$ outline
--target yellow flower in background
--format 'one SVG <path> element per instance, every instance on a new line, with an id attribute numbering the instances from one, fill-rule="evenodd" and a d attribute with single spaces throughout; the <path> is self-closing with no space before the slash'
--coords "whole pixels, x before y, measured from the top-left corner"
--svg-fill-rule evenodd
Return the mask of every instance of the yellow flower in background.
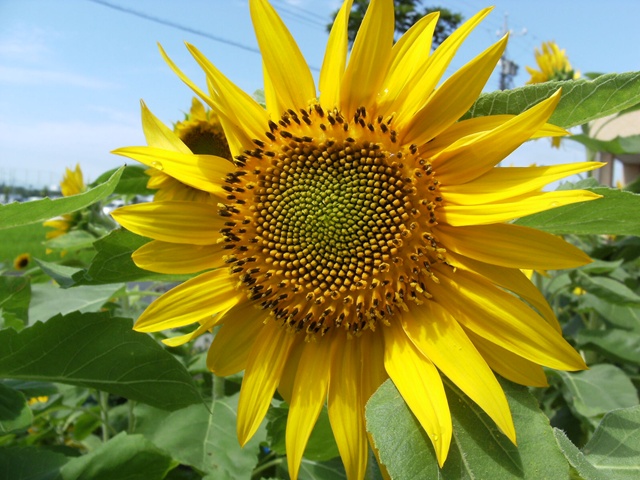
<path id="1" fill-rule="evenodd" d="M 539 69 L 538 71 L 533 68 L 528 66 L 526 68 L 531 77 L 527 84 L 543 83 L 549 81 L 556 81 L 577 79 L 580 77 L 580 73 L 572 68 L 564 49 L 561 50 L 555 42 L 549 41 L 542 44 L 542 51 L 535 49 L 535 59 Z"/>
<path id="2" fill-rule="evenodd" d="M 184 120 L 175 124 L 174 131 L 178 137 L 192 153 L 214 155 L 231 160 L 231 155 L 224 131 L 216 114 L 206 107 L 194 96 L 190 112 Z M 156 190 L 154 200 L 159 201 L 169 200 L 192 201 L 201 201 L 215 204 L 219 201 L 209 193 L 187 185 L 166 174 L 160 169 L 152 167 L 145 171 L 151 177 L 148 182 L 147 187 Z"/>
<path id="3" fill-rule="evenodd" d="M 114 152 L 153 166 L 186 185 L 215 195 L 216 205 L 193 201 L 160 201 L 123 207 L 112 214 L 128 230 L 155 239 L 134 252 L 133 259 L 142 268 L 163 273 L 202 273 L 155 300 L 135 323 L 136 331 L 152 332 L 196 324 L 193 332 L 166 340 L 170 346 L 184 343 L 219 325 L 206 362 L 215 375 L 226 376 L 245 370 L 238 407 L 237 435 L 243 445 L 253 436 L 265 416 L 276 388 L 290 406 L 285 439 L 290 476 L 295 479 L 308 438 L 325 401 L 336 441 L 349 478 L 364 478 L 368 448 L 363 411 L 370 395 L 389 377 L 431 439 L 440 465 L 446 460 L 452 435 L 452 423 L 441 375 L 448 377 L 492 418 L 503 433 L 515 443 L 516 435 L 506 398 L 492 371 L 522 385 L 547 385 L 542 366 L 563 370 L 585 369 L 583 360 L 564 339 L 551 307 L 520 269 L 550 270 L 576 267 L 591 261 L 584 253 L 556 236 L 507 223 L 513 219 L 566 204 L 595 199 L 598 195 L 585 191 L 541 192 L 542 186 L 566 176 L 600 167 L 594 161 L 554 166 L 499 168 L 497 164 L 529 138 L 565 135 L 565 130 L 546 123 L 559 101 L 559 92 L 519 115 L 498 115 L 458 121 L 478 97 L 507 44 L 504 37 L 441 83 L 441 79 L 460 45 L 491 9 L 481 10 L 430 55 L 430 45 L 438 14 L 427 15 L 394 44 L 394 13 L 392 0 L 372 0 L 349 56 L 347 52 L 347 24 L 352 1 L 345 1 L 331 30 L 317 90 L 307 64 L 286 27 L 266 0 L 250 0 L 250 9 L 264 65 L 266 110 L 229 80 L 192 45 L 187 47 L 207 75 L 208 93 L 196 86 L 165 56 L 172 68 L 219 116 L 234 160 L 193 152 L 142 105 L 143 126 L 149 146 L 120 148 Z"/>
<path id="4" fill-rule="evenodd" d="M 61 192 L 64 197 L 71 196 L 84 192 L 87 188 L 84 182 L 82 171 L 78 163 L 73 171 L 66 167 L 65 174 L 60 184 Z M 52 239 L 65 234 L 77 223 L 78 217 L 77 213 L 70 213 L 43 222 L 43 226 L 55 229 L 46 233 L 46 239 Z"/>
<path id="5" fill-rule="evenodd" d="M 13 266 L 15 270 L 23 270 L 28 267 L 31 261 L 31 255 L 28 253 L 22 253 L 15 258 L 13 262 Z"/>

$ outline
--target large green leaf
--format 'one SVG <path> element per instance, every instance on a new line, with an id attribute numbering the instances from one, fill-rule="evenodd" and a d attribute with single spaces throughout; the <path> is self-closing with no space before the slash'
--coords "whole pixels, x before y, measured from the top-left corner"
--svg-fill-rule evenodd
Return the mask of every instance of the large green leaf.
<path id="1" fill-rule="evenodd" d="M 640 478 L 640 405 L 629 408 L 616 410 L 606 414 L 590 440 L 582 450 L 587 460 L 608 480 L 634 480 Z"/>
<path id="2" fill-rule="evenodd" d="M 148 335 L 134 332 L 131 319 L 111 318 L 108 313 L 83 313 L 76 312 L 65 316 L 60 315 L 50 319 L 45 323 L 38 323 L 17 333 L 12 330 L 0 331 L 0 377 L 9 378 L 58 382 L 99 389 L 168 410 L 174 410 L 202 402 L 190 375 L 180 362 Z"/>
<path id="3" fill-rule="evenodd" d="M 61 469 L 62 480 L 108 480 L 121 479 L 160 480 L 166 477 L 167 472 L 177 465 L 168 454 L 159 449 L 141 435 L 128 435 L 122 432 L 99 447 L 85 455 L 70 459 Z"/>
<path id="4" fill-rule="evenodd" d="M 562 97 L 556 109 L 548 122 L 566 128 L 584 124 L 592 120 L 616 113 L 640 103 L 640 72 L 629 72 L 620 74 L 616 73 L 602 75 L 593 80 L 575 80 L 555 82 L 549 82 L 521 87 L 511 90 L 499 91 L 481 95 L 475 103 L 463 118 L 502 114 L 518 114 L 545 99 L 562 87 Z"/>
<path id="5" fill-rule="evenodd" d="M 626 137 L 615 137 L 614 139 L 606 141 L 596 139 L 587 135 L 584 135 L 574 135 L 566 138 L 582 144 L 593 151 L 608 152 L 616 155 L 629 154 L 640 154 L 640 135 L 633 135 Z"/>
<path id="6" fill-rule="evenodd" d="M 474 403 L 447 380 L 447 395 L 453 419 L 454 435 L 449 455 L 442 470 L 438 467 L 431 443 L 391 381 L 386 381 L 367 403 L 366 414 L 367 427 L 379 452 L 380 459 L 393 479 L 476 479 L 568 478 L 568 465 L 557 445 L 547 417 L 539 410 L 537 402 L 525 387 L 518 386 L 506 381 L 500 381 L 507 396 L 518 436 L 518 447 L 514 446 L 497 428 L 491 419 Z"/>
<path id="7" fill-rule="evenodd" d="M 597 312 L 608 322 L 623 329 L 635 332 L 640 333 L 640 307 L 634 307 L 614 304 L 605 301 L 593 295 L 585 295 L 580 298 L 581 303 L 580 308 L 586 310 L 593 309 Z"/>
<path id="8" fill-rule="evenodd" d="M 121 176 L 124 167 L 120 167 L 106 182 L 77 195 L 52 200 L 48 198 L 22 203 L 14 203 L 6 205 L 0 205 L 0 229 L 3 229 L 45 221 L 53 217 L 76 211 L 87 207 L 92 204 L 105 198 L 113 192 Z"/>
<path id="9" fill-rule="evenodd" d="M 264 427 L 243 448 L 239 445 L 236 435 L 237 405 L 237 394 L 231 397 L 226 397 L 212 402 L 209 409 L 204 405 L 193 405 L 170 413 L 142 405 L 136 407 L 136 432 L 143 435 L 158 447 L 171 454 L 173 458 L 183 464 L 192 466 L 205 473 L 211 474 L 213 478 L 223 480 L 249 477 L 258 460 L 259 444 L 265 437 Z"/>
<path id="10" fill-rule="evenodd" d="M 150 195 L 154 193 L 154 190 L 151 190 L 146 187 L 150 177 L 144 173 L 146 168 L 135 165 L 129 165 L 125 166 L 120 179 L 114 191 L 115 194 L 132 195 Z M 94 183 L 98 184 L 106 181 L 117 169 L 113 169 L 102 174 L 98 178 Z"/>
<path id="11" fill-rule="evenodd" d="M 44 321 L 58 314 L 67 314 L 75 311 L 86 312 L 97 311 L 124 286 L 122 284 L 94 286 L 83 286 L 65 290 L 52 283 L 32 284 L 32 298 L 29 310 L 30 324 L 40 321 Z"/>
<path id="12" fill-rule="evenodd" d="M 67 462 L 67 458 L 62 454 L 36 447 L 0 447 L 0 480 L 60 480 L 60 468 Z"/>
<path id="13" fill-rule="evenodd" d="M 10 314 L 16 317 L 25 323 L 28 321 L 28 311 L 31 294 L 30 282 L 28 277 L 0 276 L 0 308 L 3 318 Z"/>
<path id="14" fill-rule="evenodd" d="M 579 475 L 581 480 L 610 480 L 596 469 L 585 457 L 583 453 L 571 442 L 562 430 L 554 428 L 554 433 L 557 441 L 560 448 L 571 465 Z"/>
<path id="15" fill-rule="evenodd" d="M 595 349 L 614 361 L 630 362 L 640 366 L 640 333 L 614 328 L 600 330 L 582 330 L 578 332 L 577 343 L 580 348 L 590 348 Z"/>
<path id="16" fill-rule="evenodd" d="M 121 282 L 128 282 L 146 280 L 161 280 L 187 278 L 186 276 L 169 276 L 143 270 L 136 266 L 131 258 L 131 254 L 140 247 L 149 241 L 149 239 L 132 233 L 123 229 L 113 231 L 105 237 L 95 242 L 94 247 L 97 252 L 88 269 L 75 273 L 72 278 L 73 283 L 84 285 L 94 285 Z"/>
<path id="17" fill-rule="evenodd" d="M 570 373 L 556 370 L 552 374 L 559 376 L 566 387 L 565 394 L 567 403 L 573 407 L 577 413 L 593 421 L 598 421 L 607 412 L 616 409 L 638 405 L 638 395 L 635 387 L 626 374 L 616 366 L 608 364 L 598 364 L 593 366 L 588 370 L 576 373 Z"/>
<path id="18" fill-rule="evenodd" d="M 588 275 L 580 271 L 577 271 L 572 275 L 576 285 L 582 288 L 587 292 L 609 303 L 626 306 L 636 307 L 640 307 L 640 297 L 623 283 L 612 278 Z"/>
<path id="19" fill-rule="evenodd" d="M 550 209 L 536 214 L 520 218 L 515 223 L 557 234 L 581 234 L 640 235 L 640 195 L 611 188 L 599 187 L 587 189 L 604 197 L 599 199 Z"/>
<path id="20" fill-rule="evenodd" d="M 30 426 L 33 418 L 31 411 L 23 394 L 20 392 L 0 383 L 0 435 L 19 430 L 24 430 Z"/>

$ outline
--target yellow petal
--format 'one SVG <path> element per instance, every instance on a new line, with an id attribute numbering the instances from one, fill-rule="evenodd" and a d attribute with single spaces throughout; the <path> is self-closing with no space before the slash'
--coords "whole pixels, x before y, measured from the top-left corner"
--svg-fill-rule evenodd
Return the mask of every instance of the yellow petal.
<path id="1" fill-rule="evenodd" d="M 549 270 L 573 268 L 590 263 L 590 258 L 581 250 L 566 242 L 560 237 L 534 229 L 511 224 L 493 224 L 458 227 L 453 227 L 445 225 L 438 225 L 437 230 L 438 240 L 449 250 L 483 262 L 511 268 Z"/>
<path id="2" fill-rule="evenodd" d="M 139 235 L 172 243 L 182 243 L 198 245 L 216 245 L 221 238 L 220 229 L 224 227 L 225 219 L 219 215 L 216 207 L 205 203 L 170 201 L 137 204 L 122 207 L 111 213 L 114 219 L 128 230 Z"/>
<path id="3" fill-rule="evenodd" d="M 178 136 L 160 121 L 147 107 L 145 103 L 141 101 L 142 122 L 143 130 L 148 145 L 157 148 L 177 152 L 188 155 L 192 153 L 186 145 L 180 140 Z"/>
<path id="4" fill-rule="evenodd" d="M 440 190 L 448 203 L 463 205 L 476 205 L 485 203 L 500 202 L 510 198 L 537 191 L 546 185 L 567 176 L 600 168 L 605 164 L 598 162 L 576 162 L 576 163 L 551 166 L 531 167 L 515 167 L 493 168 L 478 178 L 462 185 L 442 185 Z"/>
<path id="5" fill-rule="evenodd" d="M 293 393 L 294 382 L 296 377 L 301 356 L 306 344 L 304 341 L 299 341 L 294 344 L 290 351 L 288 359 L 281 375 L 280 381 L 277 388 L 278 392 L 287 403 L 291 404 Z"/>
<path id="6" fill-rule="evenodd" d="M 454 185 L 468 182 L 487 172 L 528 139 L 544 125 L 553 112 L 560 98 L 561 91 L 559 89 L 555 94 L 501 125 L 479 137 L 470 144 L 454 145 L 432 158 L 433 167 L 437 171 L 439 180 L 444 184 Z"/>
<path id="7" fill-rule="evenodd" d="M 286 448 L 289 471 L 292 480 L 297 478 L 301 460 L 309 437 L 327 397 L 327 392 L 330 376 L 330 367 L 333 362 L 331 348 L 333 343 L 333 339 L 331 334 L 320 338 L 315 341 L 306 342 L 298 366 L 298 372 L 295 378 L 286 429 Z M 341 331 L 338 335 L 344 335 Z"/>
<path id="8" fill-rule="evenodd" d="M 452 273 L 449 267 L 441 268 L 437 265 L 434 269 L 441 283 L 431 285 L 431 292 L 438 303 L 454 314 L 461 324 L 479 335 L 500 346 L 534 362 L 552 368 L 563 370 L 578 370 L 587 368 L 580 356 L 562 337 L 558 332 L 530 308 L 515 297 L 494 286 L 478 276 L 460 269 Z"/>
<path id="9" fill-rule="evenodd" d="M 465 330 L 467 334 L 490 367 L 500 375 L 509 380 L 522 385 L 540 387 L 548 386 L 547 378 L 542 367 L 537 364 L 525 359 L 518 355 L 490 342 L 481 336 L 476 334 L 470 330 Z"/>
<path id="10" fill-rule="evenodd" d="M 575 203 L 598 199 L 600 195 L 584 190 L 570 190 L 536 194 L 508 203 L 497 203 L 482 205 L 445 205 L 438 210 L 439 220 L 456 227 L 460 226 L 483 225 L 498 223 L 529 215 L 554 208 Z"/>
<path id="11" fill-rule="evenodd" d="M 367 464 L 368 447 L 365 427 L 364 410 L 361 401 L 353 401 L 361 398 L 362 394 L 359 378 L 362 365 L 369 362 L 363 362 L 360 347 L 362 338 L 353 338 L 347 339 L 343 333 L 335 336 L 335 350 L 331 365 L 331 378 L 328 395 L 328 411 L 332 429 L 348 478 L 357 479 L 364 478 Z"/>
<path id="12" fill-rule="evenodd" d="M 432 93 L 462 43 L 475 27 L 488 15 L 492 7 L 480 11 L 457 29 L 440 45 L 424 64 L 417 69 L 414 74 L 407 82 L 404 89 L 400 92 L 396 101 L 389 105 L 388 110 L 398 112 L 396 118 L 399 127 L 405 122 L 410 120 L 417 110 L 423 107 L 425 103 Z"/>
<path id="13" fill-rule="evenodd" d="M 255 433 L 267 412 L 284 366 L 287 361 L 291 347 L 298 336 L 288 332 L 274 321 L 270 321 L 263 327 L 262 335 L 258 337 L 249 355 L 241 388 L 238 407 L 237 433 L 240 444 L 244 446 Z"/>
<path id="14" fill-rule="evenodd" d="M 360 345 L 362 362 L 361 377 L 361 397 L 363 411 L 372 394 L 389 378 L 384 363 L 385 347 L 383 337 L 378 332 L 364 331 L 360 337 Z"/>
<path id="15" fill-rule="evenodd" d="M 264 0 L 250 0 L 250 9 L 257 40 L 260 48 L 265 66 L 275 90 L 281 115 L 288 108 L 298 109 L 307 107 L 316 97 L 315 85 L 307 64 L 292 36 L 274 9 Z"/>
<path id="16" fill-rule="evenodd" d="M 434 156 L 446 148 L 452 148 L 454 143 L 461 142 L 468 144 L 475 140 L 479 135 L 499 127 L 511 119 L 515 118 L 515 115 L 504 115 L 495 115 L 476 117 L 456 122 L 436 137 L 426 144 L 420 147 L 420 154 L 426 157 Z M 566 136 L 568 133 L 565 129 L 548 123 L 546 123 L 537 131 L 533 134 L 531 138 Z"/>
<path id="17" fill-rule="evenodd" d="M 254 342 L 261 334 L 264 325 L 263 320 L 269 315 L 249 302 L 241 302 L 235 306 L 227 313 L 223 324 L 216 334 L 207 354 L 207 367 L 218 376 L 228 376 L 239 372 L 245 368 Z"/>
<path id="18" fill-rule="evenodd" d="M 223 194 L 222 185 L 227 174 L 236 170 L 235 166 L 225 158 L 208 155 L 187 154 L 153 147 L 126 147 L 112 151 L 112 153 L 130 158 L 151 167 L 156 168 L 185 184 L 194 188 L 208 192 Z"/>
<path id="19" fill-rule="evenodd" d="M 382 88 L 377 103 L 381 114 L 391 113 L 390 106 L 396 99 L 407 83 L 419 68 L 428 60 L 431 49 L 433 33 L 441 12 L 433 12 L 422 18 L 407 31 L 392 48 L 392 59 L 385 78 L 382 83 Z"/>
<path id="20" fill-rule="evenodd" d="M 207 76 L 216 92 L 216 98 L 222 105 L 222 110 L 235 121 L 237 125 L 243 129 L 252 138 L 263 138 L 268 122 L 268 116 L 266 111 L 250 96 L 232 82 L 219 71 L 197 48 L 190 44 L 187 44 L 187 48 L 205 72 Z"/>
<path id="21" fill-rule="evenodd" d="M 345 0 L 335 19 L 331 29 L 319 78 L 320 103 L 323 108 L 329 110 L 340 106 L 340 87 L 345 68 L 347 55 L 348 39 L 348 22 L 353 0 Z"/>
<path id="22" fill-rule="evenodd" d="M 372 105 L 379 91 L 390 61 L 394 30 L 394 11 L 393 2 L 389 0 L 371 0 L 355 39 L 347 67 L 341 85 L 341 97 L 342 113 L 349 117 L 354 114 L 358 107 Z"/>
<path id="23" fill-rule="evenodd" d="M 179 285 L 152 302 L 137 320 L 133 330 L 144 332 L 151 332 L 180 327 L 207 319 L 230 308 L 237 303 L 240 299 L 233 280 L 229 276 L 228 269 L 220 269 L 202 274 Z"/>
<path id="24" fill-rule="evenodd" d="M 212 318 L 207 321 L 205 321 L 194 330 L 186 334 L 178 336 L 167 338 L 161 341 L 166 345 L 172 347 L 176 347 L 185 344 L 201 335 L 209 330 L 214 326 L 211 324 L 215 323 L 216 319 Z"/>
<path id="25" fill-rule="evenodd" d="M 385 354 L 384 361 L 386 370 L 408 406 L 416 417 L 433 444 L 440 468 L 444 463 L 448 454 L 452 433 L 452 426 L 450 413 L 442 381 L 436 368 L 415 346 L 410 340 L 398 322 L 393 322 L 387 327 L 382 327 L 385 343 Z"/>
<path id="26" fill-rule="evenodd" d="M 174 274 L 184 274 L 195 273 L 213 268 L 222 266 L 223 262 L 222 256 L 224 244 L 206 245 L 202 246 L 194 245 L 185 245 L 154 240 L 142 246 L 132 254 L 132 259 L 137 266 L 143 269 L 159 273 Z"/>
<path id="27" fill-rule="evenodd" d="M 417 111 L 406 123 L 402 129 L 402 135 L 400 141 L 405 144 L 413 144 L 422 145 L 436 136 L 460 118 L 471 106 L 478 97 L 503 53 L 507 43 L 507 35 L 499 41 L 456 72 L 435 91 L 424 107 Z"/>
<path id="28" fill-rule="evenodd" d="M 412 310 L 411 314 L 403 315 L 403 327 L 409 337 L 422 353 L 460 389 L 489 415 L 511 441 L 515 443 L 516 435 L 509 407 L 502 388 L 483 358 L 455 319 L 439 305 L 433 302 L 428 303 Z"/>
<path id="29" fill-rule="evenodd" d="M 530 304 L 555 330 L 561 334 L 562 330 L 556 317 L 546 299 L 525 274 L 524 271 L 516 268 L 507 268 L 482 262 L 448 252 L 447 259 L 454 268 L 463 268 L 467 270 L 478 274 L 482 277 L 498 286 L 515 294 Z"/>

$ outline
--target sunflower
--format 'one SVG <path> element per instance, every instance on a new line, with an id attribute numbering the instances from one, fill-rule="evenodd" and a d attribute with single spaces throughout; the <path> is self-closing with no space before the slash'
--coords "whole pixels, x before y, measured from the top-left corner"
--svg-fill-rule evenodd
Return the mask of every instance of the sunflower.
<path id="1" fill-rule="evenodd" d="M 80 164 L 76 164 L 75 170 L 65 168 L 65 174 L 60 183 L 61 194 L 66 197 L 76 195 L 85 191 L 86 187 L 84 182 L 83 173 L 79 165 Z M 46 233 L 46 239 L 52 239 L 58 237 L 67 233 L 80 219 L 80 214 L 76 212 L 77 213 L 65 214 L 43 222 L 43 226 L 55 229 Z"/>
<path id="2" fill-rule="evenodd" d="M 13 266 L 15 270 L 23 270 L 27 268 L 31 262 L 31 255 L 28 253 L 22 253 L 15 257 L 15 258 L 13 262 Z"/>
<path id="3" fill-rule="evenodd" d="M 572 68 L 564 49 L 561 50 L 555 42 L 551 41 L 542 43 L 542 51 L 535 49 L 535 59 L 540 71 L 528 66 L 526 68 L 531 77 L 527 84 L 543 83 L 549 81 L 557 81 L 579 79 L 580 73 Z"/>
<path id="4" fill-rule="evenodd" d="M 564 176 L 597 168 L 595 162 L 545 167 L 495 167 L 501 160 L 529 138 L 564 135 L 566 131 L 546 123 L 560 99 L 559 92 L 521 114 L 459 120 L 476 99 L 507 46 L 504 37 L 437 86 L 461 43 L 491 9 L 479 11 L 430 55 L 430 44 L 438 14 L 426 15 L 394 45 L 394 13 L 392 0 L 372 0 L 347 61 L 347 29 L 351 0 L 343 3 L 331 30 L 317 90 L 312 76 L 291 34 L 266 0 L 250 0 L 250 10 L 263 59 L 266 109 L 237 87 L 193 46 L 187 47 L 207 75 L 208 93 L 195 86 L 162 51 L 170 67 L 219 115 L 234 161 L 190 152 L 177 137 L 143 107 L 144 128 L 150 146 L 121 148 L 113 152 L 148 164 L 162 165 L 163 172 L 192 187 L 216 195 L 217 205 L 185 201 L 166 201 L 122 207 L 112 214 L 127 229 L 153 239 L 132 255 L 140 267 L 162 273 L 201 273 L 156 299 L 136 321 L 136 331 L 151 332 L 196 324 L 191 332 L 165 341 L 178 346 L 219 325 L 207 357 L 208 368 L 222 377 L 245 370 L 238 405 L 237 435 L 243 446 L 258 429 L 277 389 L 290 406 L 286 430 L 287 459 L 291 478 L 296 478 L 307 440 L 326 401 L 332 428 L 349 479 L 363 478 L 369 449 L 363 411 L 370 395 L 390 377 L 431 440 L 440 465 L 446 460 L 452 434 L 452 423 L 441 375 L 448 377 L 492 418 L 504 434 L 515 443 L 516 435 L 507 401 L 494 372 L 523 385 L 547 385 L 542 366 L 563 370 L 586 369 L 583 359 L 563 338 L 552 309 L 520 269 L 550 270 L 576 267 L 591 261 L 583 252 L 553 235 L 507 223 L 515 218 L 567 204 L 598 198 L 588 191 L 541 192 L 543 186 Z"/>
<path id="5" fill-rule="evenodd" d="M 187 148 L 194 153 L 215 155 L 231 161 L 232 157 L 224 131 L 216 114 L 204 106 L 198 99 L 193 97 L 190 113 L 186 115 L 184 120 L 174 125 L 174 131 Z M 150 178 L 147 184 L 148 188 L 157 190 L 153 199 L 158 201 L 169 200 L 200 201 L 214 203 L 218 201 L 207 192 L 191 187 L 166 174 L 161 169 L 152 167 L 145 172 Z M 151 146 L 154 139 L 147 139 Z"/>

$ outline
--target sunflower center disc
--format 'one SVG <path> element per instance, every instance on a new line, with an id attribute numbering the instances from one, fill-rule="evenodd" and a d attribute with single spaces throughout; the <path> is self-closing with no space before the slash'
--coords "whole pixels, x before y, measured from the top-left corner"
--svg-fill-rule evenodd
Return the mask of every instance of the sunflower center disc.
<path id="1" fill-rule="evenodd" d="M 279 131 L 281 138 L 267 149 L 263 141 L 256 141 L 260 148 L 238 158 L 242 169 L 228 178 L 229 199 L 237 202 L 224 206 L 222 213 L 231 219 L 223 233 L 234 254 L 227 258 L 232 270 L 249 289 L 250 296 L 285 325 L 297 331 L 323 335 L 331 328 L 342 326 L 354 335 L 366 328 L 374 329 L 377 321 L 386 321 L 399 308 L 406 308 L 405 301 L 428 297 L 425 281 L 433 276 L 429 268 L 432 263 L 444 260 L 435 241 L 428 233 L 428 225 L 436 222 L 434 210 L 440 200 L 429 163 L 419 157 L 414 146 L 405 152 L 389 140 L 388 127 L 379 133 L 370 128 L 360 129 L 359 136 L 351 138 L 348 123 L 347 128 L 336 128 L 335 136 L 327 135 L 327 127 L 322 123 L 317 136 L 297 136 L 284 129 Z M 355 121 L 350 127 L 354 130 L 361 126 Z"/>

